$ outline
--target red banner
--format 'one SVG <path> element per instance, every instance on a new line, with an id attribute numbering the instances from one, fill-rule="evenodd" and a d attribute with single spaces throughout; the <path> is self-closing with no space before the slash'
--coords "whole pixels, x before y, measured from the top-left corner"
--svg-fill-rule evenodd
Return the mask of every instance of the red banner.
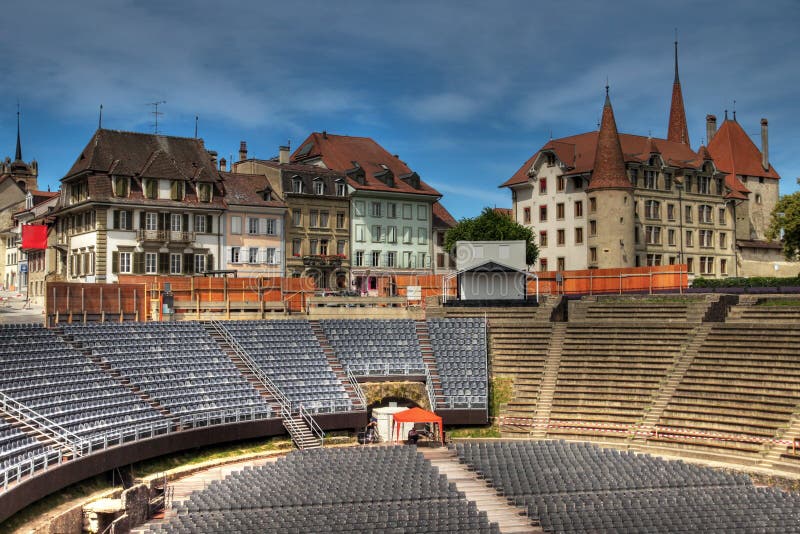
<path id="1" fill-rule="evenodd" d="M 21 248 L 24 250 L 43 250 L 47 248 L 47 225 L 22 225 L 22 244 Z"/>

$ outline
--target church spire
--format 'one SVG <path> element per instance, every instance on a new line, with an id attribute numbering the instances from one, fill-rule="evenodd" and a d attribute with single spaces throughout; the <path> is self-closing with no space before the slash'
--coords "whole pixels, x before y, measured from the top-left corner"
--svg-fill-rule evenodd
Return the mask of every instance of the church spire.
<path id="1" fill-rule="evenodd" d="M 689 145 L 688 127 L 687 124 L 678 70 L 678 40 L 674 41 L 675 69 L 672 97 L 669 120 L 667 139 L 671 141 Z"/>
<path id="2" fill-rule="evenodd" d="M 20 118 L 19 103 L 17 106 L 17 135 L 16 144 L 15 161 L 22 161 L 21 141 L 20 134 Z"/>
<path id="3" fill-rule="evenodd" d="M 632 185 L 627 175 L 622 149 L 607 86 L 606 87 L 606 98 L 604 104 L 600 128 L 597 138 L 597 145 L 593 170 L 587 190 L 591 191 L 601 189 L 630 189 Z"/>

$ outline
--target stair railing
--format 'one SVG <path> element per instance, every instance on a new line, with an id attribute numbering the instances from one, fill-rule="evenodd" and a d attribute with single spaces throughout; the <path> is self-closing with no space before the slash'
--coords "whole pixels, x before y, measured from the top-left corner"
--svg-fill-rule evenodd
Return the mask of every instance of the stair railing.
<path id="1" fill-rule="evenodd" d="M 317 438 L 320 442 L 320 446 L 324 445 L 324 441 L 325 433 L 314 419 L 310 413 L 301 405 L 299 409 L 299 413 L 301 417 L 305 420 L 308 426 L 312 432 Z"/>
<path id="2" fill-rule="evenodd" d="M 366 398 L 361 387 L 352 371 L 349 366 L 345 366 L 345 370 L 347 378 L 351 386 L 355 392 L 359 401 L 364 409 L 366 409 L 367 405 Z"/>
<path id="3" fill-rule="evenodd" d="M 51 440 L 70 451 L 75 457 L 82 456 L 81 438 L 57 423 L 32 409 L 22 404 L 0 391 L 0 408 L 15 418 L 35 432 Z"/>

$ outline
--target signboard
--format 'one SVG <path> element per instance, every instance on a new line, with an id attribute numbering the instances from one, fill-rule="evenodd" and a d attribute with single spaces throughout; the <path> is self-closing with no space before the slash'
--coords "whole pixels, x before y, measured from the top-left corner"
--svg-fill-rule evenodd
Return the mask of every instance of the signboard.
<path id="1" fill-rule="evenodd" d="M 422 301 L 422 290 L 421 286 L 407 286 L 407 300 L 412 301 Z"/>

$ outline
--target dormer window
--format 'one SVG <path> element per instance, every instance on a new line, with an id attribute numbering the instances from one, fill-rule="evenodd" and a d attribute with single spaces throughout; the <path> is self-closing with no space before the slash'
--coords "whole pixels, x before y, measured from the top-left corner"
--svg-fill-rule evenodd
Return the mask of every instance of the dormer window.
<path id="1" fill-rule="evenodd" d="M 25 208 L 30 210 L 33 206 L 33 197 L 32 195 L 29 191 L 26 195 L 25 202 Z"/>
<path id="2" fill-rule="evenodd" d="M 341 182 L 337 182 L 336 185 L 336 195 L 342 197 L 346 196 L 346 186 L 345 184 Z"/>
<path id="3" fill-rule="evenodd" d="M 212 197 L 211 184 L 206 183 L 202 183 L 197 186 L 198 201 L 203 202 L 210 202 Z"/>
<path id="4" fill-rule="evenodd" d="M 315 195 L 319 195 L 320 196 L 325 194 L 325 190 L 324 183 L 321 179 L 316 179 L 314 182 L 314 191 Z"/>
<path id="5" fill-rule="evenodd" d="M 144 179 L 143 184 L 144 194 L 146 198 L 151 199 L 156 199 L 158 194 L 158 180 L 154 179 Z"/>
<path id="6" fill-rule="evenodd" d="M 112 178 L 112 183 L 115 196 L 120 197 L 128 197 L 129 191 L 129 179 L 126 177 L 122 177 L 116 176 Z"/>
<path id="7" fill-rule="evenodd" d="M 555 165 L 556 159 L 554 154 L 552 153 L 547 153 L 545 154 L 546 158 L 546 163 L 548 167 L 552 167 Z"/>
<path id="8" fill-rule="evenodd" d="M 272 191 L 268 189 L 265 189 L 262 193 L 262 199 L 265 201 L 270 202 L 268 201 L 273 201 L 273 198 Z"/>
<path id="9" fill-rule="evenodd" d="M 292 180 L 292 192 L 295 193 L 302 193 L 303 191 L 303 186 L 302 182 L 303 181 L 298 178 L 296 178 Z"/>
<path id="10" fill-rule="evenodd" d="M 661 160 L 659 156 L 657 155 L 653 155 L 649 160 L 648 164 L 651 166 L 655 167 L 659 167 L 661 164 Z"/>
<path id="11" fill-rule="evenodd" d="M 180 201 L 184 200 L 185 194 L 185 185 L 183 181 L 179 180 L 172 180 L 171 185 L 170 192 L 170 196 L 171 200 L 176 201 Z"/>

